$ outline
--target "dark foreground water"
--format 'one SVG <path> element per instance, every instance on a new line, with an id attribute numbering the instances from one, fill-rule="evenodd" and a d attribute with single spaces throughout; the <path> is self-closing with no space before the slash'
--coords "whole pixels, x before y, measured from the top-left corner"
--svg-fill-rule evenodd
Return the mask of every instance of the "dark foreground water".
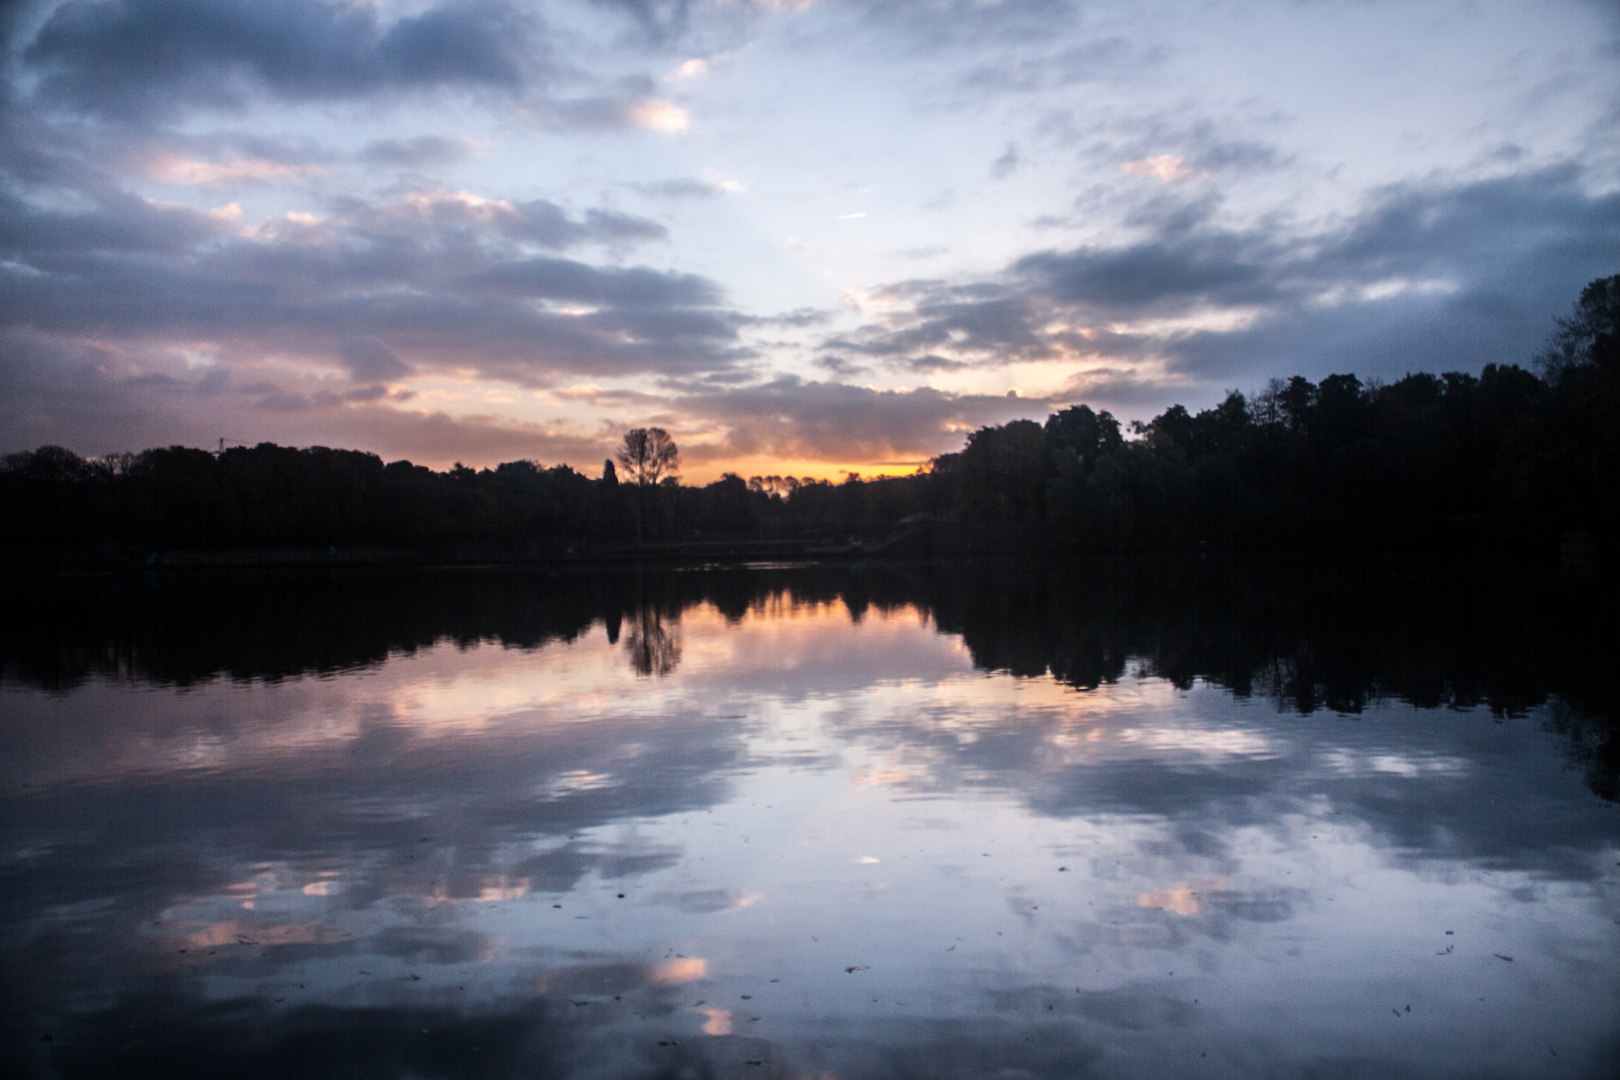
<path id="1" fill-rule="evenodd" d="M 119 580 L 7 592 L 0 622 L 0 1071 L 40 1077 L 1609 1077 L 1620 1060 L 1620 813 L 1616 809 L 1614 593 L 1593 578 L 1400 563 L 1325 566 L 1123 562 L 1019 573 L 1010 568 L 750 568 L 625 573 Z"/>

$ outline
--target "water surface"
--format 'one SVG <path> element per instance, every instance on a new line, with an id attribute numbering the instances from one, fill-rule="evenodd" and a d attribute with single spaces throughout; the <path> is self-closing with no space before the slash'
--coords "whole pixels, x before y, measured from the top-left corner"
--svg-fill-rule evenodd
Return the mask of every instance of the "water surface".
<path id="1" fill-rule="evenodd" d="M 1606 1077 L 1620 1056 L 1620 866 L 1607 595 L 1599 584 L 1550 574 L 1401 565 L 1264 566 L 1126 563 L 1042 571 L 953 567 L 805 567 L 387 577 L 147 579 L 16 592 L 0 642 L 1 920 L 5 1061 L 30 1076 L 1100 1076 Z"/>

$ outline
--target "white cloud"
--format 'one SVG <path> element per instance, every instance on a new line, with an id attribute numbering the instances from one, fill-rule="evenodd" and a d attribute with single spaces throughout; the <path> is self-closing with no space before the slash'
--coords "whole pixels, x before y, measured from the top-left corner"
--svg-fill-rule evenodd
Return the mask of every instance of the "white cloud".
<path id="1" fill-rule="evenodd" d="M 695 79 L 707 74 L 710 66 L 702 59 L 694 58 L 686 61 L 669 73 L 665 78 L 670 81 L 675 81 Z"/>
<path id="2" fill-rule="evenodd" d="M 689 127 L 690 119 L 687 111 L 671 102 L 660 99 L 645 99 L 632 103 L 626 110 L 628 118 L 635 124 L 653 131 L 672 132 L 684 131 Z"/>
<path id="3" fill-rule="evenodd" d="M 207 186 L 235 182 L 262 182 L 274 180 L 299 181 L 322 174 L 327 170 L 315 165 L 285 163 L 261 158 L 237 158 L 222 162 L 213 162 L 165 154 L 151 161 L 145 169 L 146 177 L 160 182 L 184 185 Z"/>
<path id="4" fill-rule="evenodd" d="M 1131 175 L 1150 176 L 1165 182 L 1171 182 L 1201 175 L 1200 171 L 1194 169 L 1182 158 L 1175 155 L 1163 154 L 1157 156 L 1126 162 L 1119 166 L 1121 170 Z"/>

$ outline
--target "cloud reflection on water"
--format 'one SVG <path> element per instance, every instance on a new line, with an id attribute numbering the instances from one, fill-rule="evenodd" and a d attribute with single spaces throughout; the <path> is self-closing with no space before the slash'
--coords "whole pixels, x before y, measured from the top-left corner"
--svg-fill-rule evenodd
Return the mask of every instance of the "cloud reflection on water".
<path id="1" fill-rule="evenodd" d="M 1120 609 L 1060 607 L 1049 588 L 1043 617 L 996 624 L 983 614 L 1021 594 L 1004 583 L 973 589 L 807 573 L 550 584 L 439 609 L 460 631 L 420 636 L 330 677 L 299 677 L 277 647 L 270 678 L 235 660 L 228 680 L 185 668 L 185 640 L 128 633 L 134 660 L 41 690 L 16 651 L 8 653 L 3 769 L 8 846 L 0 877 L 8 1024 L 61 1039 L 8 1052 L 24 1072 L 116 1071 L 115 1032 L 136 1025 L 148 1066 L 201 1060 L 245 1076 L 374 1060 L 383 1073 L 606 1075 L 773 1067 L 791 1075 L 974 1074 L 993 1063 L 1047 1076 L 1138 1062 L 1156 1075 L 1194 1074 L 1212 1048 L 1227 1072 L 1261 1068 L 1479 1071 L 1489 1039 L 1513 1035 L 1501 1073 L 1527 1075 L 1527 1040 L 1561 1032 L 1564 1060 L 1601 1062 L 1614 975 L 1588 958 L 1613 950 L 1616 827 L 1538 715 L 1430 710 L 1371 694 L 1358 714 L 1300 716 L 1285 697 L 1234 694 L 1208 678 L 1170 677 L 1174 620 L 1158 621 L 1159 651 L 1140 650 L 1140 626 L 1090 638 L 1112 666 L 1085 691 L 1049 673 L 1074 642 L 1051 627 L 1106 627 Z M 630 625 L 680 626 L 680 663 L 648 680 L 612 636 L 604 607 Z M 1369 1033 L 1391 994 L 1419 1000 L 1423 1015 L 1398 1032 Z M 1591 1004 L 1550 1007 L 1538 984 Z M 337 659 L 343 648 L 314 641 L 310 654 Z M 858 623 L 840 596 L 866 595 Z M 1373 687 L 1407 677 L 1371 668 Z"/>

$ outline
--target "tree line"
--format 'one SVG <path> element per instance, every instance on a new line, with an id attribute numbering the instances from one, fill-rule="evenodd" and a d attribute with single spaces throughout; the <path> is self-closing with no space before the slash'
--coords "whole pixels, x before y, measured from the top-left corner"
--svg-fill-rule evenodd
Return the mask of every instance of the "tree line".
<path id="1" fill-rule="evenodd" d="M 842 481 L 734 475 L 698 487 L 678 482 L 678 447 L 661 428 L 634 429 L 598 476 L 522 459 L 477 471 L 459 464 L 443 472 L 358 451 L 263 444 L 214 452 L 177 446 L 91 459 L 51 446 L 0 458 L 0 542 L 11 546 L 120 545 L 131 551 L 354 546 L 436 551 L 548 554 L 623 544 L 723 539 L 873 541 L 929 530 L 989 528 L 1059 550 L 1099 551 L 1552 544 L 1574 535 L 1611 552 L 1620 533 L 1620 279 L 1620 275 L 1591 282 L 1532 366 L 1489 364 L 1479 373 L 1414 373 L 1387 384 L 1338 373 L 1316 383 L 1297 375 L 1194 414 L 1178 404 L 1146 422 L 1125 423 L 1082 404 L 1047 417 L 982 428 L 914 475 Z"/>

